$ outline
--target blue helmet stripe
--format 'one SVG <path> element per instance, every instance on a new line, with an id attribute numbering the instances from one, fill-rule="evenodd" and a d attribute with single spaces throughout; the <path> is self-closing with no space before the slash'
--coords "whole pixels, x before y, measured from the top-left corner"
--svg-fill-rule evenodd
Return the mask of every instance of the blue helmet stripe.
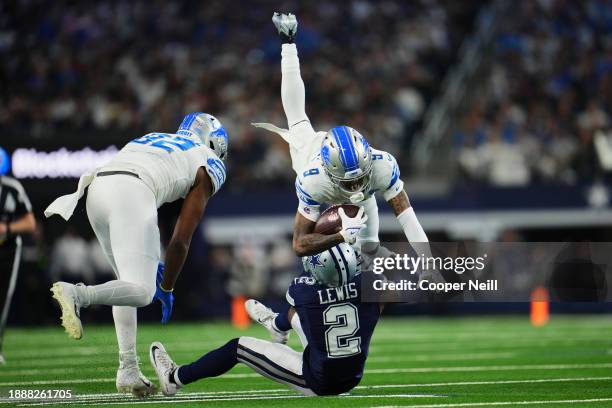
<path id="1" fill-rule="evenodd" d="M 350 134 L 346 126 L 339 126 L 332 129 L 334 137 L 339 149 L 341 162 L 346 172 L 354 170 L 358 168 L 357 156 L 351 139 Z"/>
<path id="2" fill-rule="evenodd" d="M 203 114 L 200 112 L 195 112 L 187 115 L 179 127 L 179 130 L 190 130 L 190 128 L 193 123 L 198 115 Z"/>
<path id="3" fill-rule="evenodd" d="M 351 163 L 348 167 L 350 167 L 346 169 L 349 171 L 354 170 L 358 168 L 358 158 L 353 139 L 352 138 L 348 127 L 344 126 L 343 125 L 343 130 L 345 134 L 348 148 L 350 153 Z"/>
<path id="4" fill-rule="evenodd" d="M 336 127 L 332 129 L 332 133 L 336 142 L 340 156 L 341 161 L 342 165 L 346 168 L 347 167 L 346 162 L 345 155 L 345 151 L 342 147 L 342 144 L 340 140 L 338 131 L 339 127 Z"/>

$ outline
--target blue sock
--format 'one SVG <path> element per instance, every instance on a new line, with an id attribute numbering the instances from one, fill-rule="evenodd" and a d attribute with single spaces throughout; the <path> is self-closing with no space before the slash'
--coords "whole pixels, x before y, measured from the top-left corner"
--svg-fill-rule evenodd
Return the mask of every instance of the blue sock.
<path id="1" fill-rule="evenodd" d="M 223 346 L 206 354 L 196 361 L 187 365 L 180 366 L 176 374 L 179 381 L 184 385 L 188 384 L 203 378 L 213 377 L 221 375 L 232 369 L 237 363 L 238 337 L 231 340 Z"/>
<path id="2" fill-rule="evenodd" d="M 280 313 L 277 316 L 274 321 L 274 325 L 278 330 L 283 331 L 288 331 L 292 329 L 291 324 L 288 315 L 288 310 L 285 311 Z"/>

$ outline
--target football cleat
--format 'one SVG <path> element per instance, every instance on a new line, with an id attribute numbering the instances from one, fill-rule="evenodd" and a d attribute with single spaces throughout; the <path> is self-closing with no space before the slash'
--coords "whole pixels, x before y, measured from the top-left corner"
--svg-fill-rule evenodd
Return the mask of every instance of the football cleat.
<path id="1" fill-rule="evenodd" d="M 168 354 L 163 345 L 159 342 L 153 342 L 150 347 L 150 360 L 155 370 L 158 377 L 162 393 L 166 396 L 174 396 L 180 388 L 180 386 L 170 379 L 173 376 L 175 371 L 178 367 L 177 366 Z"/>
<path id="2" fill-rule="evenodd" d="M 80 306 L 77 299 L 76 291 L 74 285 L 64 282 L 57 282 L 52 285 L 51 290 L 53 298 L 58 302 L 62 312 L 61 320 L 67 334 L 72 338 L 78 340 L 82 338 L 83 334 L 83 329 L 79 314 Z"/>
<path id="3" fill-rule="evenodd" d="M 272 310 L 256 300 L 250 299 L 245 302 L 245 307 L 251 319 L 257 322 L 266 328 L 270 334 L 273 342 L 277 343 L 286 344 L 289 337 L 289 332 L 279 330 L 274 326 L 274 321 L 278 314 L 272 311 Z"/>
<path id="4" fill-rule="evenodd" d="M 293 43 L 297 32 L 298 23 L 296 18 L 294 14 L 288 13 L 289 14 L 275 12 L 272 18 L 273 24 L 274 24 L 283 43 Z"/>
<path id="5" fill-rule="evenodd" d="M 147 378 L 143 375 L 139 368 L 138 359 L 134 354 L 127 356 L 120 355 L 120 365 L 117 371 L 116 384 L 117 391 L 120 393 L 130 393 L 139 398 L 144 398 L 153 395 L 157 392 L 156 386 Z"/>

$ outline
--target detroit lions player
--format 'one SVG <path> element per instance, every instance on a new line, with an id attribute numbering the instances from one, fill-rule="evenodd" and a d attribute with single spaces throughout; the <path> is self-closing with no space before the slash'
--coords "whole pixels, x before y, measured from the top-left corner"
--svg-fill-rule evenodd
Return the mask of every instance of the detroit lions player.
<path id="1" fill-rule="evenodd" d="M 223 185 L 226 175 L 224 160 L 227 154 L 228 136 L 222 124 L 213 116 L 203 113 L 191 113 L 185 117 L 176 134 L 151 133 L 130 142 L 106 165 L 80 177 L 77 192 L 57 199 L 44 211 L 47 217 L 57 213 L 66 220 L 70 218 L 85 189 L 89 186 L 86 207 L 90 223 L 117 278 L 103 284 L 90 286 L 60 282 L 54 283 L 51 290 L 62 310 L 62 324 L 71 338 L 80 339 L 83 333 L 79 312 L 81 308 L 96 304 L 113 306 L 113 315 L 119 347 L 119 366 L 116 382 L 118 392 L 131 392 L 141 398 L 155 392 L 154 386 L 139 370 L 136 349 L 137 308 L 150 304 L 155 296 L 162 301 L 165 322 L 169 317 L 173 301 L 172 290 L 185 261 L 193 234 L 199 223 L 208 201 Z M 160 262 L 160 240 L 157 219 L 157 209 L 165 203 L 176 201 L 181 198 L 185 198 L 165 258 L 165 273 Z M 155 284 L 158 265 L 163 277 L 159 285 Z"/>
<path id="2" fill-rule="evenodd" d="M 154 342 L 150 348 L 150 358 L 159 378 L 161 391 L 168 396 L 174 395 L 179 388 L 200 379 L 222 375 L 239 363 L 243 363 L 265 377 L 286 385 L 305 395 L 336 395 L 349 391 L 361 381 L 368 353 L 370 340 L 382 310 L 380 303 L 361 303 L 361 278 L 358 273 L 356 252 L 349 244 L 341 243 L 322 253 L 303 258 L 304 273 L 295 279 L 289 288 L 286 297 L 290 305 L 288 312 L 278 314 L 253 299 L 246 302 L 246 306 L 251 317 L 266 327 L 271 334 L 274 342 L 244 336 L 231 340 L 223 346 L 206 354 L 190 364 L 176 366 L 160 342 Z M 304 348 L 303 352 L 298 352 L 281 343 L 286 342 L 288 331 L 292 328 L 297 332 Z"/>
<path id="3" fill-rule="evenodd" d="M 283 107 L 288 121 L 289 129 L 285 130 L 269 124 L 257 123 L 252 125 L 278 133 L 289 143 L 293 169 L 298 174 L 295 185 L 299 203 L 295 221 L 293 241 L 294 251 L 300 256 L 318 253 L 342 242 L 357 243 L 364 253 L 373 254 L 380 250 L 378 234 L 379 225 L 378 210 L 375 194 L 379 192 L 392 208 L 410 244 L 428 242 L 428 238 L 419 222 L 404 190 L 397 162 L 391 154 L 370 147 L 365 137 L 349 126 L 337 126 L 326 132 L 315 132 L 305 111 L 305 88 L 301 77 L 297 49 L 294 42 L 298 24 L 295 15 L 274 13 L 272 20 L 282 40 L 281 67 L 282 74 L 281 93 Z M 347 217 L 342 210 L 338 211 L 342 221 L 342 230 L 336 235 L 324 235 L 313 233 L 322 204 L 335 204 L 352 203 L 361 206 L 363 210 L 354 218 Z M 429 252 L 429 245 L 419 245 L 419 252 Z"/>

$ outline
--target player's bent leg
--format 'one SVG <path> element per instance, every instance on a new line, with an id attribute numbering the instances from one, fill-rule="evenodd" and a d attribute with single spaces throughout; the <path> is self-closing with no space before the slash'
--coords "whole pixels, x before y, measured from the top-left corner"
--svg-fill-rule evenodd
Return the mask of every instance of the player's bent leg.
<path id="1" fill-rule="evenodd" d="M 238 344 L 237 358 L 239 362 L 245 364 L 260 374 L 276 382 L 284 384 L 307 396 L 312 396 L 316 395 L 313 391 L 309 389 L 302 374 L 302 353 L 297 352 L 286 345 L 275 343 L 250 337 L 240 337 Z"/>
<path id="2" fill-rule="evenodd" d="M 117 372 L 116 385 L 119 392 L 129 392 L 138 397 L 145 397 L 156 392 L 156 387 L 140 372 L 136 350 L 137 322 L 137 307 L 146 306 L 152 302 L 155 291 L 156 273 L 160 255 L 160 242 L 157 224 L 157 210 L 154 197 L 149 189 L 136 179 L 128 178 L 121 181 L 130 191 L 130 201 L 111 208 L 109 229 L 112 252 L 123 287 L 130 285 L 132 289 L 130 295 L 131 303 L 121 303 L 120 299 L 115 298 L 113 312 L 119 350 L 119 367 Z"/>
<path id="3" fill-rule="evenodd" d="M 138 397 L 143 397 L 156 393 L 156 387 L 140 372 L 136 349 L 137 315 L 136 308 L 151 304 L 155 290 L 155 279 L 160 249 L 159 232 L 157 228 L 157 209 L 154 195 L 141 181 L 128 176 L 96 179 L 90 187 L 87 203 L 88 217 L 107 257 L 113 266 L 118 279 L 104 284 L 86 288 L 87 301 L 91 304 L 100 304 L 113 305 L 113 313 L 119 349 L 119 366 L 116 379 L 116 387 L 119 392 L 131 393 Z"/>

